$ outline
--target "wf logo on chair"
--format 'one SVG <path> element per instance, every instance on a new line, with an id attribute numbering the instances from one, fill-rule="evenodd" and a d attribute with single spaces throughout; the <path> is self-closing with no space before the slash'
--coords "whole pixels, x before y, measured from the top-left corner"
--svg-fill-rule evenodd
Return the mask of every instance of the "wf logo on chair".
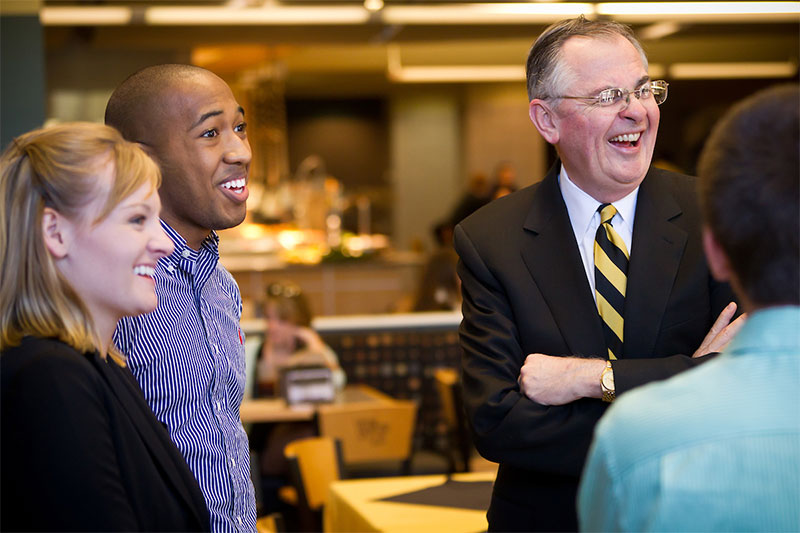
<path id="1" fill-rule="evenodd" d="M 389 427 L 387 423 L 384 423 L 376 419 L 368 419 L 366 418 L 357 420 L 357 432 L 360 439 L 367 441 L 372 445 L 377 446 L 382 444 L 385 442 Z"/>

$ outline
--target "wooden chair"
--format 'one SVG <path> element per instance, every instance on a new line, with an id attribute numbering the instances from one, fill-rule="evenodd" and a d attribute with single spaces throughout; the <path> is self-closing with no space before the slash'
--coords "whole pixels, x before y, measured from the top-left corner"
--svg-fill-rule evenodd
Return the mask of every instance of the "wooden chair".
<path id="1" fill-rule="evenodd" d="M 328 498 L 329 487 L 332 482 L 342 478 L 342 452 L 340 443 L 331 437 L 313 437 L 293 441 L 284 447 L 284 455 L 288 459 L 291 484 L 280 489 L 279 497 L 286 502 L 296 506 L 298 510 L 298 519 L 300 528 L 305 531 L 321 531 L 321 511 Z"/>
<path id="2" fill-rule="evenodd" d="M 256 524 L 256 529 L 257 533 L 282 533 L 286 531 L 282 515 L 277 512 L 258 518 Z"/>
<path id="3" fill-rule="evenodd" d="M 470 460 L 472 453 L 472 446 L 463 410 L 458 371 L 452 368 L 439 368 L 434 371 L 434 378 L 441 406 L 441 415 L 447 426 L 448 442 L 447 454 L 450 472 L 466 472 L 470 470 Z"/>
<path id="4" fill-rule="evenodd" d="M 392 461 L 401 463 L 402 474 L 409 474 L 413 445 L 413 438 L 417 415 L 417 405 L 414 401 L 400 400 L 389 400 L 379 402 L 320 405 L 318 411 L 318 421 L 320 435 L 338 439 L 342 444 L 343 463 L 348 469 L 354 465 Z"/>

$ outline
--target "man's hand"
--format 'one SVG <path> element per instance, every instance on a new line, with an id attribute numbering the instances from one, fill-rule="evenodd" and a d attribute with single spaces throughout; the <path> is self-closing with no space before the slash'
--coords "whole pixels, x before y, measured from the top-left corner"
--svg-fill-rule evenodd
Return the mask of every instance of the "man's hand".
<path id="1" fill-rule="evenodd" d="M 696 358 L 704 356 L 710 353 L 718 352 L 722 351 L 736 334 L 745 322 L 747 314 L 743 314 L 732 322 L 730 322 L 737 309 L 736 302 L 731 302 L 724 308 L 699 347 L 692 357 Z"/>
<path id="2" fill-rule="evenodd" d="M 538 353 L 534 353 L 527 356 L 518 379 L 522 393 L 533 401 L 542 405 L 561 405 L 569 403 L 583 397 L 601 398 L 600 376 L 605 366 L 605 361 L 600 359 L 584 359 L 572 357 L 556 357 Z"/>

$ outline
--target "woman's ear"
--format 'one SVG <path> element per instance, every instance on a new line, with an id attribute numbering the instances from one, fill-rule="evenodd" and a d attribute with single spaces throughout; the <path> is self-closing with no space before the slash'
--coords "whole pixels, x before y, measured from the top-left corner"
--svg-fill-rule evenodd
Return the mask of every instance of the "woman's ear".
<path id="1" fill-rule="evenodd" d="M 559 141 L 558 118 L 550 107 L 542 99 L 532 99 L 529 105 L 529 115 L 530 119 L 536 128 L 545 140 L 552 145 L 556 145 Z"/>
<path id="2" fill-rule="evenodd" d="M 45 207 L 42 219 L 42 227 L 44 243 L 48 250 L 54 258 L 60 259 L 66 256 L 68 252 L 74 230 L 72 223 L 57 211 L 49 207 Z"/>

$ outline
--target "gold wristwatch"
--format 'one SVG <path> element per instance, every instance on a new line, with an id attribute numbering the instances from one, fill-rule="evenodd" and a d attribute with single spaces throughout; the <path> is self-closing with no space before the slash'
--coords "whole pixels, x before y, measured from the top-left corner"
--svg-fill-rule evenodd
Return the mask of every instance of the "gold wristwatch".
<path id="1" fill-rule="evenodd" d="M 607 361 L 605 368 L 601 374 L 600 381 L 602 392 L 602 400 L 609 403 L 615 401 L 615 390 L 614 375 L 611 361 Z"/>

